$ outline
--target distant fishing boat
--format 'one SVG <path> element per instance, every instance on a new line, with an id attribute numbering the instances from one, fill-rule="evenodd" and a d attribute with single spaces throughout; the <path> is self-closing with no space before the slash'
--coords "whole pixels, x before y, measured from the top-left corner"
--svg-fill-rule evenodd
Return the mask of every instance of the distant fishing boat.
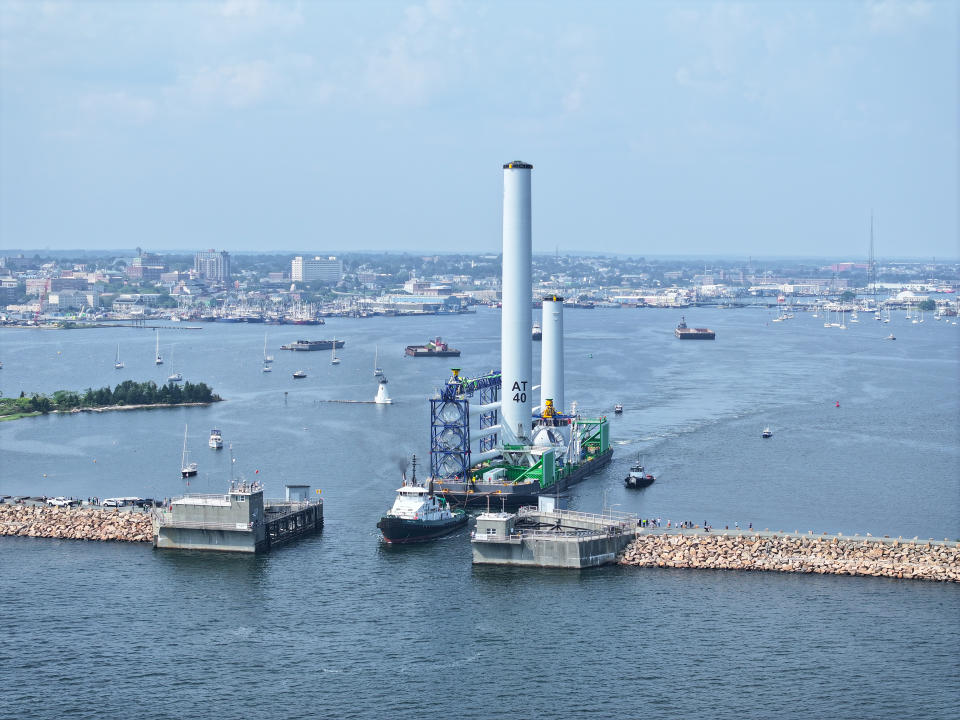
<path id="1" fill-rule="evenodd" d="M 187 448 L 187 425 L 185 425 L 184 438 L 181 465 L 181 474 L 182 478 L 196 476 L 198 472 L 198 464 L 195 462 L 189 462 L 189 452 Z"/>

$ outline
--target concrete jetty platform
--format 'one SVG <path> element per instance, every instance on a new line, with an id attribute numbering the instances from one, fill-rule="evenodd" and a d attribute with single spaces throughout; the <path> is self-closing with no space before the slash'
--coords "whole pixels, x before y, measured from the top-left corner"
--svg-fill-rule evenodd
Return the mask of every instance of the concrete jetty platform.
<path id="1" fill-rule="evenodd" d="M 618 563 L 625 566 L 739 570 L 886 577 L 960 583 L 960 543 L 949 540 L 925 540 L 867 536 L 822 535 L 761 531 L 707 531 L 699 529 L 638 528 L 632 541 L 619 557 Z"/>
<path id="2" fill-rule="evenodd" d="M 540 507 L 522 507 L 516 513 L 490 512 L 478 515 L 476 527 L 471 537 L 474 564 L 492 564 L 554 568 L 583 568 L 615 563 L 618 554 L 633 540 L 637 527 L 637 516 L 620 513 L 593 514 L 554 508 L 542 498 Z"/>
<path id="3" fill-rule="evenodd" d="M 253 553 L 268 551 L 273 548 L 323 529 L 323 505 L 321 500 L 307 500 L 305 496 L 294 498 L 288 497 L 282 500 L 264 500 L 262 488 L 257 484 L 239 483 L 223 494 L 190 494 L 174 499 L 166 509 L 154 513 L 153 532 L 154 547 L 158 549 L 185 549 Z"/>

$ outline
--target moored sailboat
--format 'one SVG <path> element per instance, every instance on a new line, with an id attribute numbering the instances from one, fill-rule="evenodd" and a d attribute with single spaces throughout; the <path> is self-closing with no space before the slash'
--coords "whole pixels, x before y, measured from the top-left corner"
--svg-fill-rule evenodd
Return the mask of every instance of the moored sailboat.
<path id="1" fill-rule="evenodd" d="M 198 472 L 198 464 L 195 462 L 189 462 L 189 452 L 187 448 L 187 425 L 185 425 L 184 438 L 181 465 L 181 477 L 186 478 L 196 476 Z"/>

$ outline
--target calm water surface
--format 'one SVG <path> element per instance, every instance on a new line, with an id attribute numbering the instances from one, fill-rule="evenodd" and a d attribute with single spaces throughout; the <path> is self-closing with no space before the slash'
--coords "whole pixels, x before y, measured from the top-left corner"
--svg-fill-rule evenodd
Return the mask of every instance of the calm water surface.
<path id="1" fill-rule="evenodd" d="M 254 713 L 267 717 L 636 717 L 702 714 L 711 717 L 946 717 L 958 704 L 960 594 L 955 587 L 879 579 L 608 568 L 579 573 L 472 567 L 466 532 L 426 546 L 395 550 L 381 545 L 374 522 L 391 503 L 402 455 L 428 456 L 428 396 L 446 378 L 450 361 L 403 359 L 402 347 L 439 334 L 464 352 L 458 363 L 469 373 L 499 367 L 499 313 L 485 309 L 472 316 L 331 321 L 319 329 L 206 324 L 201 331 L 161 331 L 165 366 L 154 367 L 152 330 L 0 331 L 0 389 L 4 394 L 95 387 L 125 379 L 161 381 L 175 370 L 211 385 L 228 401 L 208 407 L 54 416 L 0 423 L 0 494 L 169 496 L 185 491 L 222 491 L 230 476 L 229 454 L 206 449 L 208 429 L 220 426 L 236 457 L 235 471 L 264 480 L 269 495 L 281 495 L 284 482 L 308 482 L 324 491 L 326 524 L 323 534 L 262 557 L 156 552 L 147 547 L 1 537 L 0 717 L 229 717 Z M 580 510 L 597 511 L 603 502 L 647 517 L 786 529 L 954 538 L 960 536 L 960 452 L 958 448 L 960 325 L 863 320 L 843 332 L 807 315 L 779 324 L 764 310 L 690 310 L 687 321 L 716 329 L 717 342 L 676 342 L 671 311 L 599 310 L 567 312 L 567 396 L 588 413 L 607 413 L 620 401 L 626 410 L 611 422 L 617 454 L 610 467 L 576 487 L 571 503 Z M 295 354 L 277 349 L 293 339 L 335 336 L 348 342 L 334 368 L 327 353 Z M 325 404 L 328 399 L 373 399 L 375 344 L 395 406 Z M 626 491 L 620 481 L 638 452 L 659 480 L 645 491 Z M 185 423 L 200 475 L 187 488 L 178 473 Z M 276 370 L 260 373 L 265 329 Z M 118 342 L 126 369 L 112 369 Z M 294 382 L 290 373 L 302 366 L 310 377 Z M 769 425 L 776 435 L 762 442 L 759 430 Z"/>

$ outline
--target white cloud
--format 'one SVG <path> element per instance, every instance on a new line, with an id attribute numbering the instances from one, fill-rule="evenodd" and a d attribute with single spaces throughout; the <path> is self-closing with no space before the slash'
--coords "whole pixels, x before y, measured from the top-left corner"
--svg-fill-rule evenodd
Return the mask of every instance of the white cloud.
<path id="1" fill-rule="evenodd" d="M 895 34 L 905 30 L 912 25 L 925 20 L 930 14 L 932 8 L 931 3 L 924 0 L 881 0 L 877 2 L 871 2 L 867 7 L 867 25 L 871 32 L 881 34 Z"/>
<path id="2" fill-rule="evenodd" d="M 365 71 L 366 88 L 379 99 L 393 105 L 419 105 L 428 101 L 433 94 L 451 86 L 462 64 L 465 51 L 462 45 L 464 32 L 457 22 L 456 12 L 457 6 L 443 0 L 431 0 L 423 4 L 406 7 L 402 22 L 367 59 Z"/>
<path id="3" fill-rule="evenodd" d="M 80 109 L 88 118 L 98 122 L 114 123 L 112 122 L 142 124 L 148 122 L 157 114 L 157 104 L 151 99 L 132 95 L 123 91 L 111 91 L 113 92 L 90 93 L 82 96 L 79 101 Z"/>

